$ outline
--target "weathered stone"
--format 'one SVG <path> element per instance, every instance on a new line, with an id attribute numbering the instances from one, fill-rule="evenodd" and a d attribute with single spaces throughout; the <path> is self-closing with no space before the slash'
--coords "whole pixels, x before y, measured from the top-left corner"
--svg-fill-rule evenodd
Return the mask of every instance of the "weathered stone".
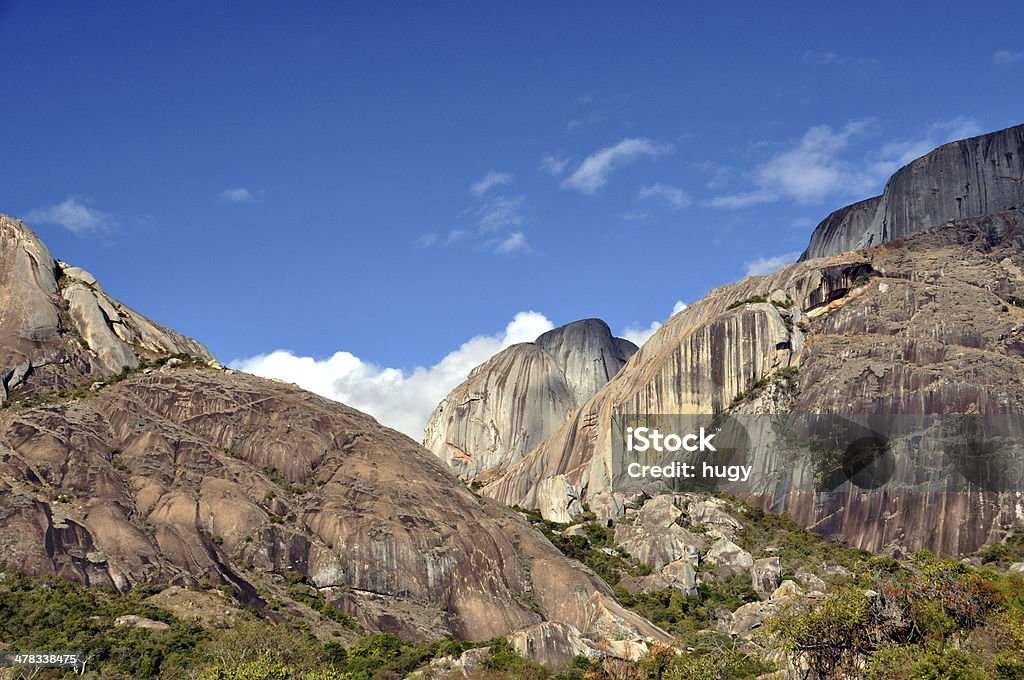
<path id="1" fill-rule="evenodd" d="M 1009 570 L 1010 572 L 1019 573 L 1024 573 L 1024 562 L 1017 562 L 1010 565 Z"/>
<path id="2" fill-rule="evenodd" d="M 753 277 L 716 290 L 667 321 L 619 373 L 545 441 L 481 492 L 508 504 L 536 507 L 539 481 L 554 474 L 564 475 L 588 497 L 612 489 L 614 462 L 611 424 L 615 414 L 712 413 L 1011 413 L 1024 411 L 1024 330 L 1013 311 L 1024 297 L 1024 211 L 1014 210 L 923 231 L 870 250 L 794 264 L 766 277 Z M 876 489 L 816 490 L 814 458 L 782 459 L 766 448 L 754 454 L 752 479 L 764 481 L 759 487 L 724 488 L 766 508 L 785 511 L 802 524 L 848 545 L 874 552 L 893 550 L 906 555 L 924 546 L 943 554 L 969 555 L 990 540 L 993 528 L 1024 525 L 1012 494 L 976 489 L 948 493 L 940 482 L 951 475 L 951 462 L 937 450 L 911 466 L 900 466 L 890 485 Z M 773 304 L 743 302 L 766 296 L 783 289 L 793 303 L 794 317 L 787 323 Z M 928 469 L 931 488 L 900 494 L 903 484 L 921 485 L 920 472 Z M 773 387 L 780 370 L 788 369 L 793 381 L 787 390 Z M 633 488 L 619 484 L 613 490 L 630 495 Z M 890 286 L 883 294 L 879 278 Z M 805 331 L 815 340 L 805 345 Z"/>
<path id="3" fill-rule="evenodd" d="M 19 221 L 0 214 L 0 306 L 4 311 L 0 318 L 0 377 L 3 383 L 2 398 L 12 389 L 27 393 L 39 390 L 75 386 L 84 378 L 103 379 L 128 367 L 137 366 L 140 358 L 165 354 L 184 353 L 206 360 L 213 358 L 210 352 L 198 342 L 156 324 L 106 295 L 92 275 L 79 268 L 56 261 L 34 232 Z"/>
<path id="4" fill-rule="evenodd" d="M 660 525 L 656 524 L 646 524 L 638 519 L 634 524 L 617 524 L 615 531 L 615 540 L 628 554 L 655 570 L 659 570 L 670 563 L 681 559 L 694 562 L 698 559 L 698 555 L 707 547 L 704 540 L 677 524 Z"/>
<path id="5" fill-rule="evenodd" d="M 139 628 L 151 630 L 165 630 L 169 628 L 169 624 L 144 617 L 135 615 L 124 615 L 116 618 L 114 622 L 115 627 L 122 627 Z"/>
<path id="6" fill-rule="evenodd" d="M 782 584 L 782 569 L 780 557 L 770 557 L 755 560 L 750 570 L 753 590 L 763 597 L 768 597 Z"/>
<path id="7" fill-rule="evenodd" d="M 883 195 L 853 204 L 831 214 L 815 229 L 808 247 L 801 259 L 833 256 L 852 250 L 877 245 L 954 220 L 977 217 L 1024 207 L 1024 124 L 943 145 L 900 169 L 889 179 Z"/>
<path id="8" fill-rule="evenodd" d="M 721 576 L 734 576 L 749 571 L 754 563 L 751 554 L 725 537 L 714 542 L 703 559 L 717 567 L 717 573 Z"/>
<path id="9" fill-rule="evenodd" d="M 808 590 L 813 591 L 824 592 L 828 590 L 827 585 L 824 580 L 812 573 L 805 571 L 798 571 L 795 575 L 796 579 Z"/>
<path id="10" fill-rule="evenodd" d="M 770 594 L 770 599 L 777 599 L 787 597 L 794 597 L 802 594 L 802 590 L 794 581 L 786 579 Z"/>
<path id="11" fill-rule="evenodd" d="M 522 343 L 508 347 L 477 368 L 436 407 L 425 428 L 423 444 L 444 461 L 462 478 L 486 480 L 503 471 L 545 440 L 565 419 L 566 415 L 588 399 L 621 369 L 637 348 L 627 341 L 613 336 L 605 323 L 595 318 L 571 323 L 543 334 L 534 343 Z"/>
<path id="12" fill-rule="evenodd" d="M 589 502 L 589 508 L 594 514 L 598 522 L 605 524 L 609 524 L 616 519 L 625 516 L 627 500 L 623 494 L 608 492 L 604 492 L 594 495 Z"/>
<path id="13" fill-rule="evenodd" d="M 568 482 L 568 478 L 563 475 L 547 478 L 541 481 L 538 489 L 539 509 L 543 518 L 549 521 L 561 523 L 569 523 L 584 513 L 581 491 Z"/>

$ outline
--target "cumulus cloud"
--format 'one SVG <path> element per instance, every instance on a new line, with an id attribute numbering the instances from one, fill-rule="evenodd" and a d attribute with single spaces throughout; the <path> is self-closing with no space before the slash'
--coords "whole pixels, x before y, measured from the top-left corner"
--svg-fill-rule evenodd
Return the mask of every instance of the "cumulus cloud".
<path id="1" fill-rule="evenodd" d="M 466 379 L 470 371 L 502 349 L 516 343 L 532 341 L 542 333 L 552 329 L 553 325 L 544 315 L 533 311 L 518 312 L 503 330 L 493 335 L 480 335 L 472 338 L 431 366 L 406 369 L 384 367 L 364 360 L 348 352 L 340 351 L 325 359 L 301 356 L 285 349 L 231 362 L 231 368 L 270 378 L 277 378 L 293 382 L 308 390 L 371 414 L 383 424 L 403 432 L 419 442 L 422 438 L 423 428 L 434 407 L 456 386 Z"/>
<path id="2" fill-rule="evenodd" d="M 654 321 L 645 327 L 636 325 L 627 327 L 619 333 L 619 336 L 631 341 L 638 346 L 643 345 L 663 324 L 658 321 Z M 680 300 L 675 303 L 669 318 L 674 315 L 687 308 L 688 305 Z"/>
<path id="3" fill-rule="evenodd" d="M 1008 50 L 1000 50 L 995 53 L 992 58 L 992 65 L 999 67 L 1010 67 L 1015 65 L 1023 59 L 1024 59 L 1024 53 L 1018 52 L 1012 52 Z"/>
<path id="4" fill-rule="evenodd" d="M 60 226 L 79 236 L 106 230 L 114 226 L 114 220 L 106 213 L 87 206 L 74 197 L 70 197 L 60 203 L 34 209 L 27 214 L 25 219 L 31 224 L 50 225 Z"/>
<path id="5" fill-rule="evenodd" d="M 785 265 L 795 262 L 799 257 L 801 253 L 797 250 L 779 255 L 762 257 L 756 259 L 745 263 L 746 270 L 744 276 L 761 276 L 773 273 Z"/>
<path id="6" fill-rule="evenodd" d="M 256 202 L 256 197 L 246 188 L 240 186 L 235 188 L 229 188 L 219 193 L 217 197 L 224 202 L 242 204 L 252 203 Z"/>
<path id="7" fill-rule="evenodd" d="M 499 186 L 511 184 L 514 180 L 513 174 L 491 171 L 482 178 L 471 185 L 470 192 L 475 196 L 482 196 L 491 189 Z"/>
<path id="8" fill-rule="evenodd" d="M 577 190 L 584 194 L 593 194 L 606 184 L 611 174 L 618 168 L 631 163 L 643 157 L 657 157 L 671 152 L 673 146 L 643 138 L 626 138 L 614 145 L 602 149 L 586 157 L 568 178 L 562 181 L 562 187 Z"/>
<path id="9" fill-rule="evenodd" d="M 561 176 L 566 171 L 571 159 L 549 155 L 545 155 L 541 160 L 539 166 L 545 172 L 553 176 Z"/>
<path id="10" fill-rule="evenodd" d="M 644 199 L 654 198 L 664 200 L 672 209 L 680 209 L 689 205 L 691 201 L 689 197 L 680 189 L 672 186 L 659 183 L 652 184 L 654 185 L 640 187 L 637 198 Z"/>

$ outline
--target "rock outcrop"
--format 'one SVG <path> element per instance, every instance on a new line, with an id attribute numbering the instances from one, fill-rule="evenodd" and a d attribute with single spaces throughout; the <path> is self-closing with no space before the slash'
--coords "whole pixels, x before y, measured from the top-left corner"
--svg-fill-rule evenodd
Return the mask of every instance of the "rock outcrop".
<path id="1" fill-rule="evenodd" d="M 206 361 L 214 358 L 202 344 L 151 321 L 107 295 L 92 275 L 81 269 L 53 259 L 48 249 L 33 231 L 18 220 L 0 214 L 0 340 L 0 404 L 13 389 L 26 394 L 38 389 L 62 388 L 105 378 L 122 370 L 138 366 L 140 359 L 159 355 L 184 354 Z"/>
<path id="2" fill-rule="evenodd" d="M 984 216 L 1024 206 L 1024 124 L 943 145 L 897 171 L 889 180 L 882 195 L 853 204 L 832 213 L 818 225 L 801 260 L 831 256 L 884 243 L 954 220 Z"/>
<path id="3" fill-rule="evenodd" d="M 503 471 L 547 438 L 565 419 L 566 415 L 591 397 L 617 373 L 637 349 L 631 342 L 612 336 L 607 324 L 597 319 L 585 319 L 545 332 L 532 343 L 522 343 L 508 347 L 477 368 L 436 407 L 426 426 L 423 443 L 463 479 L 484 481 Z"/>
<path id="4" fill-rule="evenodd" d="M 1012 210 L 988 216 L 961 220 L 863 251 L 797 263 L 766 277 L 750 277 L 737 284 L 719 288 L 668 321 L 606 386 L 571 415 L 547 440 L 483 489 L 484 494 L 508 504 L 532 508 L 567 507 L 568 498 L 541 498 L 539 494 L 572 488 L 582 508 L 614 489 L 613 418 L 622 414 L 888 413 L 893 414 L 1023 413 L 1024 397 L 1024 210 Z M 753 462 L 761 486 L 736 491 L 772 510 L 784 510 L 808 528 L 870 551 L 928 547 L 945 554 L 968 554 L 1024 522 L 1011 488 L 1002 493 L 977 486 L 949 493 L 944 486 L 953 469 L 940 450 L 922 454 L 916 464 L 898 468 L 891 484 L 868 490 L 845 484 L 827 492 L 816 487 L 817 459 L 785 460 L 766 450 Z M 563 481 L 557 488 L 543 483 L 556 475 Z"/>
<path id="5" fill-rule="evenodd" d="M 140 583 L 194 588 L 199 584 L 225 587 L 235 598 L 274 619 L 283 601 L 293 616 L 318 616 L 289 595 L 295 589 L 351 617 L 366 630 L 394 632 L 415 640 L 448 636 L 483 640 L 548 623 L 589 636 L 629 641 L 665 640 L 666 633 L 618 604 L 609 586 L 590 570 L 565 556 L 516 513 L 468 491 L 431 452 L 362 413 L 284 383 L 222 369 L 201 345 L 145 319 L 107 296 L 89 273 L 52 260 L 44 245 L 22 224 L 5 218 L 0 225 L 3 360 L 16 368 L 5 383 L 34 397 L 9 401 L 0 412 L 0 564 L 36 576 L 54 575 L 124 591 Z M 543 651 L 560 660 L 573 651 L 549 643 Z M 106 376 L 84 390 L 53 390 Z M 341 624 L 324 618 L 318 623 L 345 632 Z M 166 358 L 183 352 L 197 359 Z"/>

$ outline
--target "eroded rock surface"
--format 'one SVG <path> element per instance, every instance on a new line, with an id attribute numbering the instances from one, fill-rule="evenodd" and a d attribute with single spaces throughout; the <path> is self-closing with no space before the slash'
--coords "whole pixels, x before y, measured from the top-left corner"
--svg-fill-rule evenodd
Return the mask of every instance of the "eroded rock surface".
<path id="1" fill-rule="evenodd" d="M 464 479 L 486 480 L 503 471 L 541 443 L 565 420 L 567 414 L 592 396 L 618 372 L 637 348 L 627 340 L 613 337 L 607 325 L 598 319 L 586 319 L 543 333 L 534 343 L 521 343 L 505 349 L 477 368 L 439 404 L 430 417 L 424 433 L 424 446 L 446 462 L 457 475 Z"/>
<path id="2" fill-rule="evenodd" d="M 98 391 L 94 396 L 37 408 L 4 410 L 0 421 L 0 563 L 38 575 L 52 574 L 124 590 L 139 582 L 193 585 L 200 579 L 232 586 L 244 601 L 259 607 L 258 584 L 272 584 L 290 569 L 307 574 L 313 585 L 367 628 L 422 638 L 445 634 L 482 640 L 550 620 L 602 635 L 640 639 L 665 634 L 619 605 L 600 578 L 562 555 L 514 513 L 468 492 L 431 453 L 359 412 L 285 384 L 215 369 L 166 368 L 132 377 Z"/>
<path id="3" fill-rule="evenodd" d="M 892 413 L 897 414 L 1022 413 L 1024 402 L 1024 211 L 1015 210 L 959 221 L 866 250 L 796 263 L 766 277 L 754 277 L 720 288 L 671 318 L 606 386 L 578 409 L 541 445 L 484 488 L 482 493 L 508 504 L 534 508 L 566 506 L 565 499 L 540 497 L 556 490 L 542 482 L 557 475 L 582 496 L 582 503 L 613 490 L 612 419 L 617 414 L 716 413 Z M 874 551 L 928 547 L 945 554 L 968 554 L 1024 522 L 1014 493 L 980 490 L 945 492 L 941 486 L 952 470 L 940 451 L 917 467 L 898 470 L 893 483 L 871 491 L 847 486 L 828 492 L 815 491 L 815 460 L 782 461 L 769 452 L 754 461 L 755 475 L 764 472 L 765 485 L 744 493 L 765 508 L 786 511 L 805 526 L 859 548 Z M 901 483 L 920 485 L 922 478 L 934 480 L 933 489 L 901 493 Z"/>
<path id="4" fill-rule="evenodd" d="M 903 167 L 890 178 L 882 195 L 847 206 L 831 214 L 817 226 L 801 259 L 833 256 L 900 238 L 954 220 L 990 215 L 1024 206 L 1024 124 L 1007 129 L 946 144 Z"/>
<path id="5" fill-rule="evenodd" d="M 32 230 L 17 220 L 0 214 L 0 401 L 0 404 L 13 389 L 25 394 L 39 389 L 67 387 L 102 378 L 139 365 L 139 359 L 160 355 L 181 353 L 206 361 L 214 360 L 212 354 L 200 343 L 153 322 L 107 295 L 93 276 L 84 270 L 53 259 L 47 247 Z"/>

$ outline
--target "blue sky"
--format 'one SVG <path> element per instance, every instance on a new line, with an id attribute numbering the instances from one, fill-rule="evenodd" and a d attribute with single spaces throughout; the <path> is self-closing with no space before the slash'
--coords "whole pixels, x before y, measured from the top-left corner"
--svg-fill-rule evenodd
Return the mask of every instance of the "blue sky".
<path id="1" fill-rule="evenodd" d="M 0 1 L 0 149 L 0 211 L 29 219 L 58 256 L 93 271 L 110 293 L 161 322 L 201 339 L 225 362 L 287 349 L 330 391 L 339 378 L 359 383 L 352 371 L 315 362 L 345 351 L 364 368 L 366 381 L 390 385 L 371 399 L 357 391 L 336 393 L 388 420 L 423 407 L 393 399 L 419 366 L 428 379 L 442 359 L 476 336 L 488 340 L 467 361 L 541 328 L 589 316 L 603 317 L 618 333 L 666 318 L 677 301 L 691 302 L 711 288 L 785 261 L 804 246 L 814 224 L 835 207 L 879 192 L 891 169 L 945 140 L 1020 123 L 1024 117 L 1024 6 L 1006 1 L 948 13 L 932 3 L 646 3 L 339 3 L 332 6 L 252 3 L 36 3 Z"/>

